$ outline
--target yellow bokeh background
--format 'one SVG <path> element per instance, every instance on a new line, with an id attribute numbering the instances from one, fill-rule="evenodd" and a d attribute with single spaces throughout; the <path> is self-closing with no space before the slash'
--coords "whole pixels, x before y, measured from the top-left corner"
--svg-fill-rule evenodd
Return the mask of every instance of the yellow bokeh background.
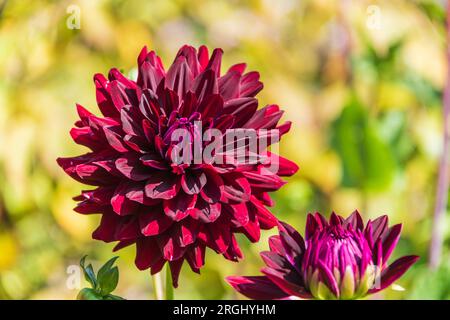
<path id="1" fill-rule="evenodd" d="M 112 245 L 91 240 L 91 234 L 98 222 L 98 216 L 80 216 L 72 210 L 75 204 L 72 197 L 85 187 L 67 177 L 54 160 L 59 156 L 77 155 L 86 151 L 72 142 L 68 133 L 76 119 L 75 102 L 98 114 L 92 75 L 117 67 L 131 77 L 136 71 L 136 58 L 144 44 L 161 55 L 166 66 L 170 64 L 180 46 L 186 44 L 224 48 L 224 68 L 239 62 L 247 62 L 249 70 L 259 70 L 265 89 L 258 95 L 260 106 L 276 102 L 286 111 L 284 117 L 294 122 L 291 131 L 280 144 L 280 153 L 300 164 L 300 171 L 275 195 L 276 205 L 272 212 L 302 231 L 307 212 L 320 211 L 327 215 L 333 211 L 346 216 L 357 208 L 366 219 L 389 213 L 392 223 L 404 223 L 404 230 L 396 254 L 419 254 L 422 260 L 398 283 L 404 290 L 390 288 L 374 298 L 448 298 L 450 285 L 428 290 L 421 277 L 426 267 L 431 230 L 437 172 L 442 136 L 441 94 L 446 74 L 445 47 L 445 30 L 439 1 L 380 0 L 376 1 L 274 0 L 136 0 L 4 1 L 0 2 L 0 298 L 35 299 L 74 299 L 78 290 L 67 285 L 68 269 L 87 253 L 96 266 L 113 256 Z M 190 299 L 213 299 L 240 298 L 222 279 L 230 274 L 256 274 L 263 264 L 257 253 L 267 249 L 267 238 L 276 231 L 263 232 L 262 240 L 254 246 L 239 238 L 246 257 L 239 265 L 209 252 L 201 276 L 183 269 L 176 297 Z M 134 248 L 128 248 L 119 253 L 120 282 L 116 294 L 137 299 L 153 299 L 150 275 L 134 268 Z M 346 140 L 348 125 L 343 114 L 355 96 L 361 108 L 368 132 L 367 148 L 378 147 L 361 151 L 362 163 L 346 152 L 357 139 Z M 449 227 L 448 214 L 443 226 L 445 238 L 442 273 L 444 278 L 448 261 Z M 363 168 L 358 179 L 350 179 L 349 173 L 360 163 Z"/>

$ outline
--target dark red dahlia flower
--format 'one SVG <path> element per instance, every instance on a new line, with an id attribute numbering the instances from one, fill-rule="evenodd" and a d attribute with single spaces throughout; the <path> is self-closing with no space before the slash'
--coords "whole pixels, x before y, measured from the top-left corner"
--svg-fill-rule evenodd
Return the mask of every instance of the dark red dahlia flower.
<path id="1" fill-rule="evenodd" d="M 240 130 L 253 131 L 257 144 L 265 140 L 267 146 L 274 143 L 291 128 L 289 122 L 276 126 L 283 113 L 277 105 L 269 105 L 259 110 L 256 95 L 263 87 L 257 72 L 244 72 L 245 64 L 234 65 L 221 76 L 222 49 L 215 49 L 210 57 L 205 46 L 198 50 L 184 45 L 179 51 L 171 67 L 166 72 L 158 55 L 144 47 L 138 58 L 138 76 L 136 81 L 128 79 L 115 68 L 110 71 L 107 79 L 99 73 L 94 76 L 97 102 L 103 117 L 96 116 L 77 104 L 80 119 L 70 133 L 75 142 L 90 148 L 91 152 L 75 157 L 57 159 L 58 163 L 66 173 L 79 182 L 96 187 L 75 198 L 79 202 L 75 210 L 81 214 L 102 213 L 101 225 L 93 232 L 93 238 L 107 242 L 119 241 L 114 250 L 136 243 L 136 266 L 142 270 L 150 268 L 152 275 L 161 270 L 165 263 L 169 262 L 175 287 L 182 264 L 186 260 L 193 271 L 198 272 L 204 264 L 205 248 L 209 247 L 227 259 L 235 261 L 243 256 L 233 234 L 242 232 L 253 242 L 259 241 L 260 229 L 269 229 L 277 225 L 277 219 L 265 208 L 273 204 L 268 192 L 278 190 L 284 183 L 279 177 L 293 175 L 299 169 L 295 164 L 266 150 L 248 149 L 252 135 L 229 134 Z M 217 142 L 221 142 L 210 149 L 210 157 L 191 158 Z M 243 157 L 249 161 L 239 161 Z"/>
<path id="2" fill-rule="evenodd" d="M 381 290 L 387 287 L 404 274 L 417 260 L 419 256 L 403 256 L 388 266 L 387 262 L 399 239 L 401 230 L 401 223 L 388 228 L 388 216 L 381 216 L 373 221 L 369 221 L 365 226 L 359 213 L 356 211 L 346 219 L 333 213 L 328 221 L 318 213 L 308 216 L 304 240 L 296 230 L 286 223 L 279 223 L 279 235 L 271 237 L 269 241 L 270 251 L 260 253 L 267 266 L 261 270 L 265 276 L 243 277 L 228 277 L 227 281 L 239 292 L 252 299 L 284 299 L 296 297 L 307 299 L 311 298 L 322 299 L 356 299 Z"/>

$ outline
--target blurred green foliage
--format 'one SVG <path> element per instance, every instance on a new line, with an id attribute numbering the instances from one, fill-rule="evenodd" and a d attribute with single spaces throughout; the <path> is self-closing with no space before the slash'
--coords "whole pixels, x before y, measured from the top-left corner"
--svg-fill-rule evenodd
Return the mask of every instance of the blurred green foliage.
<path id="1" fill-rule="evenodd" d="M 403 234 L 395 255 L 418 254 L 423 258 L 396 286 L 381 293 L 376 298 L 449 298 L 449 220 L 446 216 L 443 267 L 431 274 L 426 267 L 438 163 L 442 136 L 441 95 L 446 73 L 444 14 L 441 1 L 380 0 L 376 1 L 276 0 L 134 0 L 0 1 L 0 298 L 32 299 L 75 298 L 79 289 L 67 287 L 68 268 L 87 253 L 94 260 L 105 261 L 111 257 L 112 245 L 94 242 L 90 237 L 99 217 L 78 215 L 72 211 L 74 203 L 71 199 L 83 187 L 63 174 L 54 161 L 58 156 L 79 154 L 85 150 L 71 142 L 68 132 L 76 118 L 75 106 L 76 101 L 96 113 L 93 74 L 116 66 L 131 76 L 136 73 L 136 58 L 144 44 L 157 51 L 167 66 L 183 43 L 221 47 L 225 50 L 225 67 L 241 61 L 247 62 L 250 70 L 258 70 L 266 87 L 260 95 L 260 105 L 276 103 L 286 110 L 285 118 L 293 121 L 293 128 L 280 145 L 281 153 L 300 164 L 300 171 L 275 195 L 276 205 L 272 210 L 278 217 L 303 230 L 307 212 L 318 211 L 328 214 L 333 210 L 344 216 L 358 208 L 366 219 L 388 213 L 392 222 L 405 224 Z M 222 281 L 225 275 L 257 273 L 262 264 L 257 252 L 267 249 L 267 238 L 276 231 L 264 232 L 260 243 L 252 245 L 240 238 L 246 258 L 239 264 L 225 261 L 222 257 L 209 253 L 201 277 L 184 268 L 175 298 L 214 299 L 239 297 Z M 129 299 L 152 299 L 151 281 L 148 272 L 139 272 L 134 266 L 134 248 L 128 248 L 119 253 L 120 281 L 116 293 Z M 80 12 L 80 29 L 68 28 L 74 17 L 73 7 Z"/>

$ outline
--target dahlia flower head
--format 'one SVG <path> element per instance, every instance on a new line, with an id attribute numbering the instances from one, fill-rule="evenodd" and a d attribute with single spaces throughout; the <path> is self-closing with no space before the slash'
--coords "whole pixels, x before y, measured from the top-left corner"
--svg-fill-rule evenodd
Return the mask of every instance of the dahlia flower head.
<path id="1" fill-rule="evenodd" d="M 206 47 L 202 46 L 197 50 L 190 46 L 182 46 L 167 72 L 158 56 L 144 47 L 138 57 L 138 75 L 136 81 L 129 79 L 116 69 L 111 69 L 106 79 L 101 73 L 94 76 L 97 104 L 103 116 L 98 117 L 77 104 L 79 119 L 70 133 L 75 143 L 88 147 L 91 151 L 80 156 L 57 159 L 58 164 L 74 179 L 93 188 L 74 198 L 78 203 L 75 211 L 84 214 L 102 214 L 100 224 L 93 234 L 93 238 L 107 242 L 118 242 L 114 250 L 136 244 L 135 265 L 142 270 L 150 268 L 152 274 L 159 272 L 167 261 L 170 266 L 174 286 L 176 287 L 182 264 L 186 260 L 192 270 L 198 273 L 205 262 L 205 251 L 207 247 L 222 255 L 229 260 L 236 261 L 243 256 L 235 237 L 235 233 L 243 233 L 252 243 L 260 239 L 260 229 L 269 229 L 277 225 L 277 220 L 266 207 L 274 205 L 268 193 L 278 189 L 285 183 L 279 176 L 290 176 L 299 169 L 294 163 L 269 151 L 267 146 L 277 142 L 282 135 L 289 131 L 291 122 L 277 125 L 283 113 L 277 105 L 268 105 L 258 110 L 256 95 L 263 87 L 257 72 L 245 72 L 246 64 L 235 64 L 224 74 L 220 73 L 223 50 L 215 48 L 210 57 Z M 249 144 L 247 139 L 231 142 L 225 138 L 234 130 L 254 130 L 258 142 L 267 139 L 265 150 L 245 149 L 244 155 L 256 161 L 238 161 L 240 150 Z M 211 145 L 215 141 L 228 148 L 213 149 L 210 157 L 199 161 L 178 161 L 187 154 L 191 155 Z M 216 140 L 202 134 L 207 128 L 223 134 Z M 175 142 L 172 137 L 179 129 L 182 133 Z M 186 142 L 180 149 L 180 138 Z"/>
<path id="2" fill-rule="evenodd" d="M 419 256 L 403 256 L 388 266 L 387 262 L 399 239 L 401 230 L 401 223 L 388 228 L 388 216 L 382 216 L 364 225 L 363 221 L 359 213 L 355 211 L 346 219 L 333 213 L 328 221 L 319 213 L 308 215 L 305 233 L 305 239 L 290 225 L 280 222 L 279 227 L 279 235 L 269 238 L 270 251 L 262 252 L 261 256 L 267 266 L 262 269 L 263 276 L 238 276 L 228 277 L 227 281 L 239 292 L 251 299 L 293 299 L 297 298 L 306 299 L 357 299 L 384 289 L 390 285 L 405 273 L 417 260 Z"/>

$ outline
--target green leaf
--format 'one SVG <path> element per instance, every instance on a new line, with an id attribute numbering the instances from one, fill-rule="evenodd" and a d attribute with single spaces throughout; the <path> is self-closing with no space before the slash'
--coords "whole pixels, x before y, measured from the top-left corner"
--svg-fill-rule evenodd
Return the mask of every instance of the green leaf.
<path id="1" fill-rule="evenodd" d="M 109 294 L 105 296 L 104 299 L 105 300 L 125 300 L 125 299 L 121 297 L 116 295 Z"/>
<path id="2" fill-rule="evenodd" d="M 92 265 L 90 264 L 87 266 L 85 266 L 85 260 L 87 256 L 86 254 L 80 261 L 80 265 L 82 269 L 86 280 L 91 284 L 92 288 L 96 288 L 97 286 L 97 282 L 96 278 Z"/>
<path id="3" fill-rule="evenodd" d="M 109 270 L 98 277 L 98 281 L 100 293 L 104 296 L 110 293 L 114 290 L 116 289 L 118 283 L 119 275 L 119 271 L 117 267 L 113 267 L 115 268 Z"/>
<path id="4" fill-rule="evenodd" d="M 97 274 L 97 291 L 99 292 L 104 296 L 110 293 L 117 287 L 119 276 L 119 271 L 117 267 L 111 268 L 118 257 L 114 257 L 104 264 L 99 270 Z"/>
<path id="5" fill-rule="evenodd" d="M 81 290 L 77 296 L 77 300 L 102 300 L 102 296 L 97 292 L 93 289 L 89 288 L 85 288 Z"/>
<path id="6" fill-rule="evenodd" d="M 99 270 L 97 276 L 101 276 L 99 275 L 101 274 L 111 269 L 111 268 L 115 262 L 118 258 L 118 256 L 116 256 L 107 261 Z"/>

